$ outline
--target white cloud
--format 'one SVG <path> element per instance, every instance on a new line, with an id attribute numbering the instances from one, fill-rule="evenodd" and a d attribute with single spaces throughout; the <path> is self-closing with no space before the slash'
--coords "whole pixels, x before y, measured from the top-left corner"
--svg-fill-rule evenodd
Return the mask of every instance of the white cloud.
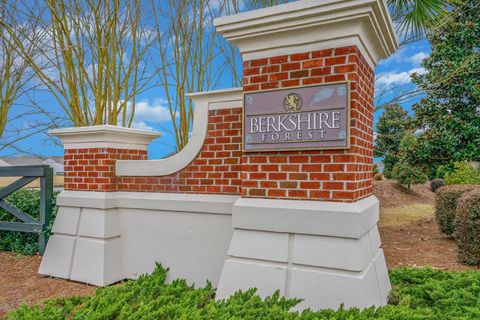
<path id="1" fill-rule="evenodd" d="M 165 100 L 161 99 L 155 99 L 151 101 L 146 100 L 135 103 L 135 110 L 134 121 L 138 123 L 144 122 L 155 123 L 159 123 L 164 122 L 172 120 L 171 119 L 168 107 Z"/>
<path id="2" fill-rule="evenodd" d="M 375 84 L 377 88 L 382 89 L 386 89 L 407 84 L 411 81 L 411 74 L 415 73 L 420 74 L 426 73 L 424 68 L 414 68 L 408 71 L 398 72 L 389 72 L 381 73 L 376 80 Z"/>
<path id="3" fill-rule="evenodd" d="M 416 67 L 418 68 L 414 68 L 408 71 L 411 74 L 416 73 L 420 75 L 425 74 L 426 72 L 425 68 L 421 67 Z"/>
<path id="4" fill-rule="evenodd" d="M 148 125 L 144 122 L 138 122 L 134 121 L 131 127 L 137 129 L 152 131 L 156 131 L 156 129 L 151 126 Z"/>
<path id="5" fill-rule="evenodd" d="M 428 54 L 422 51 L 421 51 L 408 58 L 409 61 L 413 63 L 412 64 L 416 66 L 420 64 L 423 60 L 424 59 L 429 56 Z"/>

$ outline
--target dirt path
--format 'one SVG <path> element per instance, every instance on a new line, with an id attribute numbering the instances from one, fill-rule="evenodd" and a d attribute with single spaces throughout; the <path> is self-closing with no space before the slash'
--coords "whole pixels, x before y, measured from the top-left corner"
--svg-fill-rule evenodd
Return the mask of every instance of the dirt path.
<path id="1" fill-rule="evenodd" d="M 14 309 L 24 303 L 29 304 L 33 304 L 52 297 L 60 297 L 93 294 L 95 287 L 70 281 L 50 278 L 39 275 L 37 272 L 40 262 L 40 256 L 19 256 L 15 254 L 6 252 L 0 252 L 0 317 L 4 316 L 8 310 Z"/>

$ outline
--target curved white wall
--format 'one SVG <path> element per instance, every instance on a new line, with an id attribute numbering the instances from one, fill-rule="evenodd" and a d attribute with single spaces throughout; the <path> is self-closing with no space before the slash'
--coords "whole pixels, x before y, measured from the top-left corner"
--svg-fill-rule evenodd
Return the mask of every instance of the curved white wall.
<path id="1" fill-rule="evenodd" d="M 156 160 L 119 160 L 116 164 L 116 174 L 119 176 L 165 176 L 177 172 L 181 170 L 191 163 L 201 150 L 207 134 L 209 110 L 213 110 L 242 107 L 242 88 L 235 88 L 233 89 L 221 90 L 190 94 L 187 96 L 194 101 L 195 108 L 194 111 L 194 118 L 192 132 L 190 139 L 186 146 L 178 153 L 168 158 Z"/>

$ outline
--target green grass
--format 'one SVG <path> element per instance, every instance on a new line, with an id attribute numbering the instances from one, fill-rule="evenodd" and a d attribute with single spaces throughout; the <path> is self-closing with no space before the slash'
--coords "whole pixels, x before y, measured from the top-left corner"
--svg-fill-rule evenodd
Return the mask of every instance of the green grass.
<path id="1" fill-rule="evenodd" d="M 400 226 L 424 219 L 432 218 L 434 210 L 433 205 L 427 204 L 413 204 L 405 206 L 397 207 L 391 207 L 381 208 L 379 226 L 382 227 Z"/>
<path id="2" fill-rule="evenodd" d="M 291 312 L 290 309 L 297 304 L 300 300 L 279 298 L 278 293 L 263 300 L 255 295 L 255 290 L 237 293 L 226 301 L 214 301 L 215 289 L 210 285 L 200 288 L 191 287 L 183 280 L 176 280 L 169 284 L 165 283 L 167 271 L 159 265 L 152 274 L 121 285 L 98 289 L 94 296 L 52 300 L 32 307 L 23 306 L 7 315 L 7 319 L 63 319 L 202 319 L 342 319 L 346 320 L 383 319 L 407 320 L 416 319 L 420 320 L 440 319 L 480 319 L 480 272 L 468 271 L 460 273 L 440 271 L 427 268 L 415 269 L 397 269 L 390 274 L 393 287 L 389 304 L 378 309 L 370 308 L 361 311 L 355 308 L 347 309 L 315 311 Z"/>

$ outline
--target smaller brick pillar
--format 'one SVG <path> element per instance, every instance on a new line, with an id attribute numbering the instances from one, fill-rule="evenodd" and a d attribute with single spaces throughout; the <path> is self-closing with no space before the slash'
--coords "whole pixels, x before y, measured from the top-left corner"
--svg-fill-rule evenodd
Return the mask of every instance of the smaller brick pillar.
<path id="1" fill-rule="evenodd" d="M 53 234 L 50 238 L 38 272 L 46 275 L 79 281 L 101 286 L 119 281 L 125 278 L 121 250 L 121 235 L 116 208 L 109 203 L 109 193 L 117 191 L 117 178 L 115 172 L 115 164 L 117 160 L 142 160 L 147 158 L 147 147 L 151 140 L 160 136 L 160 133 L 112 126 L 95 126 L 54 130 L 49 133 L 59 137 L 65 145 L 65 190 L 58 196 L 57 203 L 59 209 L 52 230 Z M 64 202 L 65 195 L 70 199 L 77 199 L 78 203 Z"/>
<path id="2" fill-rule="evenodd" d="M 65 190 L 80 191 L 100 191 L 108 192 L 117 191 L 117 177 L 115 171 L 115 165 L 117 160 L 147 160 L 147 150 L 139 149 L 103 148 L 66 148 L 64 157 L 65 165 L 65 176 L 64 180 L 65 184 Z"/>
<path id="3" fill-rule="evenodd" d="M 261 296 L 271 295 L 276 289 L 284 296 L 304 299 L 297 309 L 337 308 L 342 304 L 361 308 L 386 304 L 390 285 L 377 225 L 379 210 L 378 201 L 372 193 L 374 70 L 379 60 L 393 54 L 398 45 L 385 1 L 339 0 L 299 0 L 291 3 L 220 18 L 214 22 L 218 32 L 240 49 L 244 63 L 243 92 L 256 103 L 244 102 L 245 112 L 247 104 L 257 110 L 249 110 L 249 115 L 277 115 L 285 113 L 285 100 L 275 99 L 264 91 L 276 90 L 283 98 L 292 95 L 302 102 L 302 87 L 317 85 L 318 92 L 309 101 L 324 101 L 323 111 L 335 106 L 325 101 L 334 94 L 318 86 L 345 83 L 347 90 L 347 112 L 345 129 L 348 142 L 340 146 L 300 148 L 304 141 L 284 147 L 253 148 L 242 155 L 242 197 L 233 204 L 232 221 L 234 232 L 217 291 L 217 299 L 223 299 L 240 289 L 256 288 Z M 291 112 L 300 111 L 298 103 Z M 282 133 L 291 131 L 286 127 Z M 254 139 L 251 131 L 248 138 Z"/>

